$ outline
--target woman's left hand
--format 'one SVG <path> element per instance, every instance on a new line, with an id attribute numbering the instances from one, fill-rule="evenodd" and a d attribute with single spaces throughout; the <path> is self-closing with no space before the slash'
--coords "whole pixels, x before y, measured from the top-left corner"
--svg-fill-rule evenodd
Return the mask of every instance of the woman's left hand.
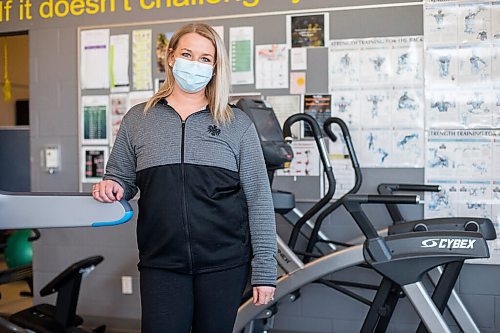
<path id="1" fill-rule="evenodd" d="M 253 303 L 257 306 L 268 304 L 269 302 L 274 300 L 275 287 L 265 286 L 256 286 L 258 287 L 253 287 Z"/>

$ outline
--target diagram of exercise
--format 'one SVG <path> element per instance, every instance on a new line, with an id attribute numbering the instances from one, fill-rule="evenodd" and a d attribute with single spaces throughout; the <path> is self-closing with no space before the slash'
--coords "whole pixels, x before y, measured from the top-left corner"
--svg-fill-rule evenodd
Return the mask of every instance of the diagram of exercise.
<path id="1" fill-rule="evenodd" d="M 399 97 L 397 110 L 399 111 L 404 110 L 415 110 L 418 106 L 416 100 L 408 95 L 408 91 L 404 91 L 403 95 Z"/>
<path id="2" fill-rule="evenodd" d="M 372 58 L 369 59 L 373 65 L 373 70 L 380 73 L 383 65 L 385 63 L 386 59 L 385 57 L 378 55 L 376 57 Z"/>
<path id="3" fill-rule="evenodd" d="M 341 72 L 348 73 L 349 73 L 353 70 L 351 69 L 352 65 L 352 61 L 350 56 L 349 53 L 345 53 L 345 55 L 340 58 L 340 68 Z"/>
<path id="4" fill-rule="evenodd" d="M 431 156 L 427 163 L 429 168 L 436 169 L 438 169 L 449 168 L 452 164 L 454 167 L 454 163 L 451 162 L 449 157 L 445 154 L 444 154 L 443 150 L 447 148 L 444 145 L 444 149 L 429 148 L 429 151 Z"/>
<path id="5" fill-rule="evenodd" d="M 383 165 L 389 155 L 389 154 L 386 148 L 379 145 L 378 142 L 378 138 L 374 133 L 370 131 L 367 137 L 368 145 L 368 151 L 371 151 L 375 153 L 378 157 L 378 161 L 380 165 Z"/>
<path id="6" fill-rule="evenodd" d="M 449 69 L 451 60 L 451 56 L 442 56 L 437 59 L 439 63 L 439 76 L 442 78 L 447 78 L 449 74 Z"/>
<path id="7" fill-rule="evenodd" d="M 458 16 L 458 5 L 451 3 L 442 4 L 428 5 L 425 8 L 424 35 L 428 43 L 440 43 L 444 41 L 448 42 L 452 41 L 456 41 L 457 37 L 458 27 L 457 14 Z"/>
<path id="8" fill-rule="evenodd" d="M 470 69 L 472 74 L 479 74 L 483 72 L 487 69 L 487 63 L 480 57 L 475 54 L 473 54 L 469 59 L 470 65 L 471 65 Z"/>
<path id="9" fill-rule="evenodd" d="M 441 211 L 446 209 L 447 211 L 450 207 L 448 194 L 446 190 L 442 190 L 442 191 L 436 193 L 432 193 L 431 195 L 431 199 L 428 205 L 427 206 L 428 209 L 432 211 Z"/>
<path id="10" fill-rule="evenodd" d="M 441 113 L 446 112 L 451 108 L 455 108 L 456 107 L 456 103 L 453 101 L 447 101 L 444 96 L 441 96 L 441 99 L 437 101 L 433 102 L 431 102 L 431 108 L 436 109 Z"/>
<path id="11" fill-rule="evenodd" d="M 403 71 L 410 72 L 412 69 L 411 65 L 409 61 L 409 53 L 404 53 L 398 57 L 398 67 L 396 71 L 397 74 L 399 74 L 403 72 Z"/>
<path id="12" fill-rule="evenodd" d="M 477 24 L 476 21 L 478 14 L 484 11 L 484 7 L 480 6 L 475 9 L 470 9 L 464 18 L 464 32 L 469 34 L 473 34 L 474 32 L 474 26 Z"/>
<path id="13" fill-rule="evenodd" d="M 348 112 L 349 111 L 348 108 L 352 103 L 352 101 L 347 99 L 346 98 L 345 96 L 341 96 L 340 99 L 334 101 L 334 105 L 339 113 L 342 114 L 344 114 Z"/>
<path id="14" fill-rule="evenodd" d="M 294 157 L 289 167 L 285 169 L 277 171 L 277 175 L 282 176 L 319 176 L 319 153 L 314 141 L 309 140 L 305 141 L 292 141 L 292 148 L 294 153 Z"/>
<path id="15" fill-rule="evenodd" d="M 453 183 L 449 184 L 440 180 L 434 180 L 436 181 L 426 182 L 429 184 L 440 185 L 442 191 L 438 192 L 425 193 L 425 214 L 426 218 L 447 217 L 457 216 L 458 210 L 457 204 L 458 198 L 458 190 L 456 184 Z"/>
<path id="16" fill-rule="evenodd" d="M 414 141 L 418 140 L 419 136 L 419 134 L 417 133 L 412 133 L 408 135 L 405 135 L 403 139 L 398 141 L 396 145 L 399 149 L 404 150 L 406 150 L 406 147 L 410 146 Z"/>
<path id="17" fill-rule="evenodd" d="M 484 41 L 488 39 L 487 34 L 487 32 L 483 30 L 483 31 L 478 32 L 477 36 L 477 40 L 478 39 L 482 41 Z"/>
<path id="18" fill-rule="evenodd" d="M 436 13 L 431 15 L 434 17 L 435 21 L 435 25 L 437 30 L 440 30 L 444 28 L 444 21 L 445 15 L 442 9 L 438 9 Z"/>
<path id="19" fill-rule="evenodd" d="M 491 214 L 491 205 L 487 203 L 491 201 L 491 194 L 489 185 L 472 184 L 468 184 L 461 187 L 459 191 L 460 192 L 459 203 L 459 213 L 463 214 L 466 216 L 489 217 Z"/>
<path id="20" fill-rule="evenodd" d="M 383 101 L 384 100 L 384 96 L 382 95 L 372 95 L 374 94 L 367 96 L 367 101 L 371 102 L 371 113 L 372 119 L 374 119 L 378 117 L 379 113 L 379 102 Z"/>
<path id="21" fill-rule="evenodd" d="M 474 114 L 489 113 L 490 111 L 486 104 L 485 103 L 484 98 L 482 94 L 478 92 L 475 92 L 474 95 L 473 99 L 467 101 L 466 104 L 468 106 L 467 111 L 472 114 Z"/>

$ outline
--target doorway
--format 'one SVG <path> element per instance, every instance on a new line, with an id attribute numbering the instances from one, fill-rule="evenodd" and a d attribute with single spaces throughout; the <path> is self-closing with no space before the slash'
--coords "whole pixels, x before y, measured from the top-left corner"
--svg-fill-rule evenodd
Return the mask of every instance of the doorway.
<path id="1" fill-rule="evenodd" d="M 29 108 L 29 36 L 27 31 L 0 34 L 0 151 L 0 190 L 22 192 L 30 190 L 30 143 Z"/>

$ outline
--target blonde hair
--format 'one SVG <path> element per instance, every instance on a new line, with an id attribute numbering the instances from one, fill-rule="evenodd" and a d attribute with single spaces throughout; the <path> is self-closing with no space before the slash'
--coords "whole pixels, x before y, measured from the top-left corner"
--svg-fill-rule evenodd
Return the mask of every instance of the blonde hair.
<path id="1" fill-rule="evenodd" d="M 169 65 L 168 62 L 175 50 L 181 37 L 189 33 L 196 33 L 210 40 L 215 47 L 214 74 L 215 74 L 206 87 L 205 93 L 209 103 L 209 109 L 215 121 L 223 124 L 228 123 L 234 116 L 232 109 L 228 104 L 230 91 L 230 70 L 228 57 L 222 40 L 212 27 L 203 23 L 194 23 L 185 25 L 176 31 L 169 42 L 167 53 L 165 59 L 165 80 L 158 92 L 150 98 L 145 107 L 144 112 L 146 112 L 156 105 L 160 100 L 171 95 L 173 90 L 175 81 L 172 69 Z"/>

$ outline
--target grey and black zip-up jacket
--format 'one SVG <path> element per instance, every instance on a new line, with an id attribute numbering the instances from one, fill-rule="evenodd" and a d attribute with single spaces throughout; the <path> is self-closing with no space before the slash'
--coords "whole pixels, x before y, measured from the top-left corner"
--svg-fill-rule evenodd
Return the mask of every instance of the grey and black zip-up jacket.
<path id="1" fill-rule="evenodd" d="M 276 285 L 276 229 L 271 192 L 259 139 L 252 121 L 240 109 L 233 109 L 235 118 L 228 125 L 216 125 L 208 109 L 196 112 L 183 121 L 171 106 L 163 100 L 144 114 L 144 103 L 134 106 L 124 117 L 108 161 L 104 178 L 116 181 L 125 189 L 125 199 L 131 199 L 140 188 L 137 236 L 139 251 L 139 267 L 163 268 L 189 274 L 207 272 L 237 267 L 252 261 L 252 285 Z"/>

